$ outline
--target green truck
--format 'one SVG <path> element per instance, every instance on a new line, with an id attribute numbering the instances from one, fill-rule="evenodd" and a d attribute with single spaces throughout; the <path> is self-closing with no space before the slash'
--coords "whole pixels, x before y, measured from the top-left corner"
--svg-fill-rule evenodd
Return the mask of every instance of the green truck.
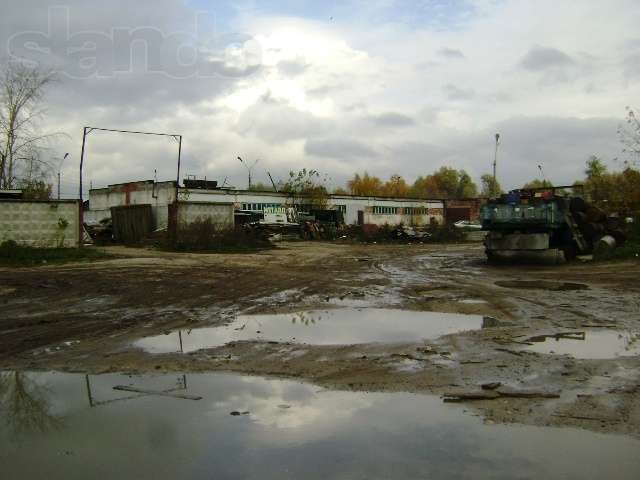
<path id="1" fill-rule="evenodd" d="M 591 253 L 596 242 L 606 236 L 615 238 L 618 242 L 624 241 L 623 235 L 609 220 L 602 210 L 588 204 L 581 196 L 576 194 L 576 186 L 564 186 L 542 189 L 525 189 L 512 191 L 484 205 L 480 213 L 483 229 L 488 232 L 484 241 L 486 254 L 489 261 L 540 261 L 552 263 L 559 263 L 572 260 L 578 255 Z"/>

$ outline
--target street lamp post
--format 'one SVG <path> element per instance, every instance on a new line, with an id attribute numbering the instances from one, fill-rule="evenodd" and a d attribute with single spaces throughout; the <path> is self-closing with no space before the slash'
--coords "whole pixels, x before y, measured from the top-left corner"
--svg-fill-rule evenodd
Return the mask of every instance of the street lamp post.
<path id="1" fill-rule="evenodd" d="M 496 173 L 497 161 L 497 156 L 500 137 L 500 133 L 496 133 L 495 136 L 495 149 L 493 167 L 493 175 L 494 181 L 498 182 L 497 181 Z"/>

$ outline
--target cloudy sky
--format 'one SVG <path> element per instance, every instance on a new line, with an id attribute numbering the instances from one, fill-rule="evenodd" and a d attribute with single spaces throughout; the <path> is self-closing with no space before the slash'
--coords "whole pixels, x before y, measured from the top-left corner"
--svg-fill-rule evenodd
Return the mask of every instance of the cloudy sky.
<path id="1" fill-rule="evenodd" d="M 63 192 L 70 194 L 75 188 L 83 125 L 183 134 L 183 172 L 246 186 L 246 173 L 236 156 L 258 161 L 253 178 L 268 183 L 267 170 L 278 180 L 291 169 L 314 168 L 328 175 L 332 185 L 340 185 L 355 172 L 368 171 L 383 178 L 397 172 L 411 181 L 444 165 L 466 169 L 476 180 L 491 169 L 495 132 L 502 134 L 498 163 L 499 180 L 508 188 L 541 176 L 537 166 L 542 164 L 546 177 L 558 184 L 580 178 L 586 158 L 592 153 L 603 157 L 613 169 L 624 157 L 616 132 L 628 105 L 640 108 L 640 34 L 637 29 L 640 7 L 638 0 L 371 0 L 323 1 L 300 0 L 238 1 L 174 0 L 88 2 L 84 1 L 2 0 L 0 26 L 3 57 L 47 62 L 61 73 L 45 99 L 48 111 L 41 128 L 64 133 L 46 154 L 54 157 L 70 151 L 63 169 Z M 153 178 L 155 169 L 160 180 L 175 178 L 177 144 L 171 139 L 110 134 L 94 131 L 88 137 L 85 181 L 97 186 L 122 181 Z"/>

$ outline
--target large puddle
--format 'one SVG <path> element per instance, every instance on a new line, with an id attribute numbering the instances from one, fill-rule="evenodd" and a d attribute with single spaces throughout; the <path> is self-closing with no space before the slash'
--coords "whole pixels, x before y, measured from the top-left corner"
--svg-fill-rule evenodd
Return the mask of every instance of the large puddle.
<path id="1" fill-rule="evenodd" d="M 607 330 L 588 330 L 576 332 L 567 332 L 563 335 L 543 335 L 526 339 L 534 345 L 526 346 L 526 350 L 547 354 L 569 355 L 579 359 L 605 359 L 623 356 L 631 356 L 640 355 L 640 334 L 635 334 L 623 331 Z"/>
<path id="2" fill-rule="evenodd" d="M 637 479 L 640 473 L 640 441 L 628 437 L 604 435 L 579 430 L 483 424 L 480 418 L 463 413 L 462 406 L 442 403 L 438 397 L 399 393 L 359 393 L 327 391 L 309 384 L 223 374 L 130 376 L 116 374 L 89 376 L 78 374 L 1 372 L 0 409 L 0 457 L 3 479 L 51 479 L 124 478 L 147 479 L 279 479 L 376 478 L 492 478 Z"/>
<path id="3" fill-rule="evenodd" d="M 370 343 L 377 342 L 391 343 L 419 341 L 423 339 L 432 339 L 450 333 L 481 328 L 483 317 L 476 315 L 468 315 L 386 309 L 362 308 L 341 308 L 284 314 L 239 316 L 229 325 L 218 327 L 176 331 L 163 335 L 147 337 L 135 342 L 134 345 L 151 353 L 188 352 L 204 348 L 209 348 L 223 345 L 231 341 L 242 340 L 256 340 L 303 343 L 321 345 Z"/>

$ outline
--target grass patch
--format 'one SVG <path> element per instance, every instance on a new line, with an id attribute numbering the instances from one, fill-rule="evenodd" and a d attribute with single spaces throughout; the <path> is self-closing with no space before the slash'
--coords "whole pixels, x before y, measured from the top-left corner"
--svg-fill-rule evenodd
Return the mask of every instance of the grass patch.
<path id="1" fill-rule="evenodd" d="M 9 240 L 0 244 L 0 266 L 32 266 L 46 264 L 55 264 L 78 261 L 91 261 L 108 258 L 112 258 L 112 255 L 92 247 L 72 248 L 42 248 L 20 245 L 13 241 Z"/>

